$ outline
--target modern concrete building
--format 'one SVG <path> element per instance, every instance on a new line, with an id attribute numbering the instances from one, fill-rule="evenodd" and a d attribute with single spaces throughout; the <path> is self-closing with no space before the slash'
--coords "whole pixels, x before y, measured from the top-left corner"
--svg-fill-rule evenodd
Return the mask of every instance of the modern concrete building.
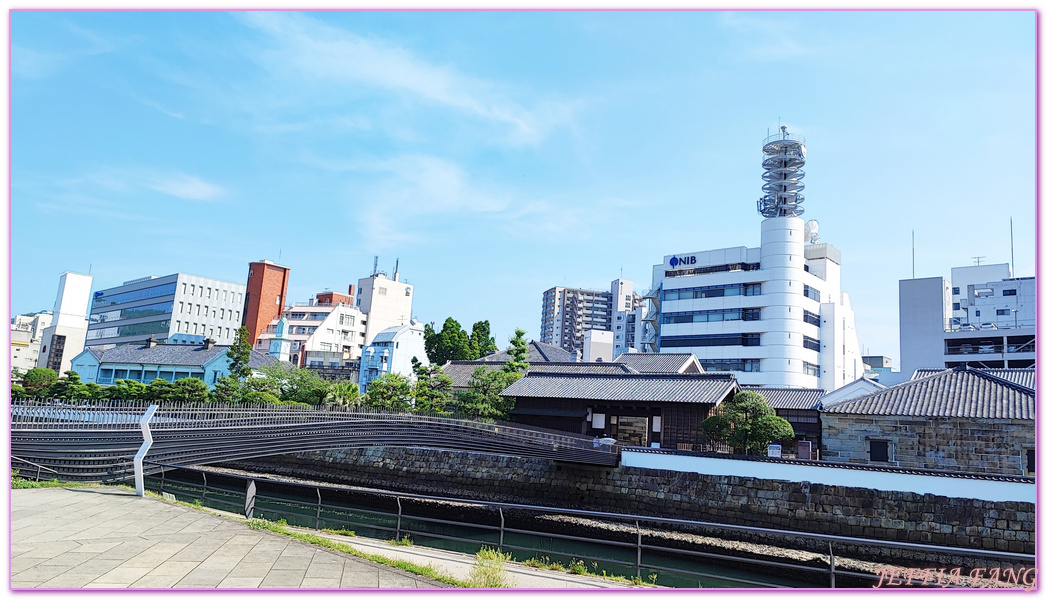
<path id="1" fill-rule="evenodd" d="M 205 338 L 211 338 L 219 344 L 230 345 L 235 338 L 236 331 L 241 325 L 246 285 L 180 273 L 159 277 L 151 276 L 128 281 L 119 286 L 95 292 L 92 303 L 86 345 L 90 347 L 110 348 L 117 345 L 143 342 L 152 337 L 165 344 L 203 344 Z"/>
<path id="2" fill-rule="evenodd" d="M 952 281 L 941 277 L 900 280 L 899 285 L 899 322 L 902 378 L 908 380 L 917 369 L 946 368 L 964 365 L 982 368 L 1026 368 L 1035 365 L 1035 277 L 1012 278 L 1008 264 L 961 267 L 952 269 Z"/>
<path id="3" fill-rule="evenodd" d="M 582 362 L 611 362 L 614 358 L 614 334 L 610 331 L 592 329 L 584 331 L 581 358 Z"/>
<path id="4" fill-rule="evenodd" d="M 44 330 L 51 325 L 53 314 L 49 312 L 41 312 L 33 315 L 17 315 L 12 318 L 11 329 L 11 365 L 12 369 L 16 368 L 24 372 L 37 367 Z"/>
<path id="5" fill-rule="evenodd" d="M 93 277 L 89 275 L 66 272 L 60 275 L 58 292 L 52 315 L 51 324 L 44 329 L 41 335 L 39 356 L 36 366 L 50 368 L 60 375 L 70 369 L 71 359 L 83 350 L 88 333 L 88 307 L 91 297 L 90 293 Z"/>
<path id="6" fill-rule="evenodd" d="M 245 291 L 242 326 L 247 327 L 249 343 L 254 345 L 260 334 L 268 328 L 269 324 L 280 317 L 287 301 L 287 291 L 290 269 L 264 259 L 259 261 L 249 263 L 249 272 Z"/>
<path id="7" fill-rule="evenodd" d="M 412 304 L 414 287 L 405 281 L 401 281 L 397 263 L 392 279 L 387 278 L 385 273 L 377 270 L 377 263 L 372 276 L 358 280 L 358 295 L 356 304 L 360 311 L 366 315 L 367 325 L 363 346 L 370 345 L 378 334 L 390 327 L 410 324 L 412 317 Z"/>
<path id="8" fill-rule="evenodd" d="M 575 288 L 555 287 L 544 292 L 542 305 L 541 342 L 558 346 L 571 352 L 583 350 L 585 332 L 592 330 L 613 332 L 612 358 L 626 352 L 639 350 L 637 343 L 643 325 L 642 319 L 647 309 L 640 296 L 634 293 L 632 280 L 617 279 L 612 281 L 610 292 Z"/>
<path id="9" fill-rule="evenodd" d="M 768 138 L 764 144 L 764 195 L 757 207 L 763 216 L 760 248 L 737 247 L 668 255 L 654 267 L 647 320 L 652 329 L 644 340 L 645 352 L 669 351 L 695 353 L 706 371 L 733 371 L 740 384 L 824 389 L 829 392 L 864 375 L 854 317 L 848 295 L 841 290 L 841 252 L 832 245 L 818 242 L 816 222 L 801 220 L 802 182 L 806 153 L 804 141 L 783 129 L 782 133 Z"/>
<path id="10" fill-rule="evenodd" d="M 424 343 L 424 325 L 417 321 L 413 321 L 408 325 L 390 327 L 374 336 L 374 341 L 365 347 L 360 365 L 359 386 L 361 393 L 366 393 L 369 382 L 379 378 L 386 373 L 394 373 L 407 377 L 413 381 L 415 377 L 413 369 L 412 358 L 417 359 L 424 367 L 429 365 Z"/>

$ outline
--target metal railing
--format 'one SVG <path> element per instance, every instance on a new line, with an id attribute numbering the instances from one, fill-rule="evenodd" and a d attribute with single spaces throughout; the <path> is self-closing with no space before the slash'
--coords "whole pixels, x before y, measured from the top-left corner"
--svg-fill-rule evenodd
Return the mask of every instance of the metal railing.
<path id="1" fill-rule="evenodd" d="M 359 407 L 268 407 L 244 405 L 185 404 L 160 406 L 148 424 L 154 441 L 145 459 L 173 464 L 192 465 L 328 449 L 376 446 L 427 447 L 548 459 L 574 463 L 617 466 L 620 456 L 618 447 L 594 446 L 590 437 L 543 431 L 501 423 L 491 423 L 433 415 L 386 413 Z M 43 404 L 14 401 L 11 410 L 11 452 L 57 470 L 61 479 L 76 481 L 114 481 L 127 478 L 133 470 L 132 460 L 144 441 L 139 421 L 148 406 L 144 403 L 107 403 L 100 405 Z"/>
<path id="2" fill-rule="evenodd" d="M 354 487 L 300 483 L 229 473 L 219 473 L 152 462 L 160 471 L 149 480 L 159 482 L 157 489 L 163 494 L 169 485 L 166 473 L 170 469 L 202 476 L 201 484 L 178 479 L 175 485 L 199 489 L 199 501 L 219 504 L 248 519 L 254 518 L 258 500 L 271 501 L 264 514 L 310 523 L 308 527 L 319 530 L 322 524 L 334 523 L 355 532 L 354 527 L 386 532 L 398 541 L 403 535 L 494 547 L 542 556 L 555 555 L 629 568 L 639 580 L 643 571 L 671 573 L 688 577 L 704 577 L 735 583 L 775 588 L 792 587 L 760 580 L 709 572 L 706 568 L 689 569 L 667 566 L 651 560 L 651 556 L 693 560 L 779 574 L 782 568 L 798 574 L 785 579 L 822 580 L 824 587 L 836 587 L 837 577 L 850 577 L 853 582 L 881 580 L 881 575 L 838 568 L 838 558 L 847 554 L 848 547 L 872 547 L 1004 561 L 1014 564 L 1034 564 L 1035 555 L 840 536 L 689 520 L 434 496 Z M 809 543 L 823 543 L 825 565 L 818 566 L 723 554 L 696 549 L 667 546 L 661 535 L 667 530 L 708 530 L 776 536 L 783 540 L 805 540 Z M 589 519 L 627 523 L 635 534 L 635 541 L 624 541 L 625 533 L 616 536 L 609 532 L 602 537 L 572 535 L 506 525 L 506 512 L 573 516 Z M 470 505 L 497 512 L 499 525 L 440 518 L 404 512 L 404 500 Z M 634 560 L 559 551 L 507 542 L 506 533 L 623 549 L 635 549 Z M 396 501 L 396 526 L 352 520 L 353 514 L 392 518 L 393 512 L 344 506 L 324 500 L 324 493 L 375 496 Z M 499 534 L 497 542 L 408 528 L 404 521 L 453 526 Z M 316 492 L 316 503 L 290 497 L 258 493 L 259 484 Z M 243 493 L 208 484 L 208 476 L 242 482 Z M 209 491 L 236 495 L 237 501 L 206 495 Z M 272 508 L 274 504 L 299 506 L 300 512 Z M 345 511 L 345 520 L 322 512 L 325 511 Z"/>
<path id="3" fill-rule="evenodd" d="M 45 472 L 56 475 L 60 474 L 54 470 L 36 463 L 13 456 L 11 458 L 12 462 L 27 465 L 35 468 L 35 474 L 33 478 L 39 482 L 42 478 L 42 473 Z M 24 477 L 25 477 L 25 472 L 18 468 L 18 475 Z M 14 465 L 12 465 L 13 471 L 14 469 Z"/>

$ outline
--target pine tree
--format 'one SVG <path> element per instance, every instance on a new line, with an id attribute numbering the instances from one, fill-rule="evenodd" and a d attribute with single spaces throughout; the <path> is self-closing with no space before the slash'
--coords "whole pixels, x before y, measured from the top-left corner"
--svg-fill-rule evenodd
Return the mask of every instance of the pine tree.
<path id="1" fill-rule="evenodd" d="M 251 345 L 249 341 L 250 333 L 246 327 L 240 327 L 237 331 L 232 345 L 227 353 L 230 363 L 229 367 L 230 375 L 241 381 L 251 377 L 251 369 L 249 365 L 251 356 Z"/>

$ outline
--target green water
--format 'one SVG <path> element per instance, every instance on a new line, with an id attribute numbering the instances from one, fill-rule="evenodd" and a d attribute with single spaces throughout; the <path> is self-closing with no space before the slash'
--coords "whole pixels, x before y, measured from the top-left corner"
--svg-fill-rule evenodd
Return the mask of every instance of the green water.
<path id="1" fill-rule="evenodd" d="M 260 491 L 277 499 L 257 497 L 253 517 L 275 521 L 283 519 L 291 526 L 324 529 L 347 529 L 362 537 L 391 540 L 396 537 L 397 518 L 396 511 L 346 503 L 321 507 L 318 516 L 315 496 L 283 494 L 276 496 L 272 491 Z M 506 532 L 503 539 L 504 551 L 520 562 L 530 559 L 567 566 L 580 564 L 590 573 L 616 575 L 632 578 L 637 576 L 635 547 L 618 547 L 600 543 L 551 538 L 540 533 L 524 534 Z M 679 555 L 667 556 L 645 549 L 642 562 L 653 567 L 641 569 L 640 578 L 661 586 L 680 588 L 722 588 L 765 587 L 756 583 L 749 584 L 721 579 L 717 576 L 790 587 L 812 587 L 811 583 L 768 574 L 711 564 Z M 442 549 L 461 553 L 474 554 L 484 547 L 498 547 L 500 531 L 468 526 L 426 522 L 405 514 L 400 521 L 400 537 L 408 536 L 415 545 Z M 206 496 L 200 505 L 229 512 L 243 513 L 244 490 L 239 481 L 221 480 L 209 476 Z M 184 478 L 168 473 L 162 490 L 172 494 L 179 500 L 191 503 L 201 498 L 201 479 L 190 476 Z M 710 576 L 673 573 L 656 567 L 702 572 Z M 146 483 L 150 489 L 159 490 L 159 478 L 149 478 Z M 445 520 L 463 520 L 449 514 Z M 463 539 L 449 540 L 434 536 L 444 536 Z"/>

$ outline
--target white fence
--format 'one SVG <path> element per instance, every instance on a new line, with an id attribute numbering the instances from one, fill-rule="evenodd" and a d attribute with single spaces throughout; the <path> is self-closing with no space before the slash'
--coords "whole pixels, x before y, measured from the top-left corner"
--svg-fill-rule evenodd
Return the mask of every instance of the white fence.
<path id="1" fill-rule="evenodd" d="M 939 476 L 825 466 L 757 461 L 632 451 L 624 448 L 621 461 L 622 466 L 689 472 L 711 475 L 748 477 L 884 490 L 993 501 L 1015 501 L 1033 503 L 1035 499 L 1035 484 L 975 478 Z"/>

